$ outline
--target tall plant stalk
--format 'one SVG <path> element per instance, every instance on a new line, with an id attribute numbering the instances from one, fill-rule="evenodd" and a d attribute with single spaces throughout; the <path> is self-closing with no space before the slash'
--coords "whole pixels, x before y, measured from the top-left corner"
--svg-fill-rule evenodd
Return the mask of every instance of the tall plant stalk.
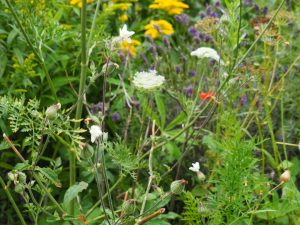
<path id="1" fill-rule="evenodd" d="M 78 103 L 76 108 L 76 112 L 75 119 L 78 120 L 80 119 L 82 115 L 83 101 L 83 93 L 85 89 L 86 81 L 87 62 L 86 35 L 86 0 L 82 0 L 81 17 L 81 67 L 80 80 L 78 96 Z M 76 157 L 75 152 L 70 151 L 70 157 L 69 155 L 70 172 L 70 186 L 74 185 L 76 181 Z M 75 200 L 70 201 L 70 214 L 72 215 L 74 214 L 74 210 Z M 80 126 L 80 122 L 76 122 L 74 128 L 75 129 L 79 128 Z"/>

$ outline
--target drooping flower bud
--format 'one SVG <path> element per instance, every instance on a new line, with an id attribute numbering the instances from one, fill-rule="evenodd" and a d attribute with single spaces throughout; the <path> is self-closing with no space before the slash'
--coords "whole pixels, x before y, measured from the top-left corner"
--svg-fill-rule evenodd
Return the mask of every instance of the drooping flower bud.
<path id="1" fill-rule="evenodd" d="M 122 207 L 122 211 L 124 215 L 129 215 L 134 213 L 135 211 L 136 206 L 135 201 L 134 199 L 129 199 L 125 201 L 124 200 Z"/>
<path id="2" fill-rule="evenodd" d="M 289 181 L 291 177 L 291 172 L 289 170 L 285 170 L 281 175 L 280 177 L 280 181 L 284 183 L 285 183 Z"/>
<path id="3" fill-rule="evenodd" d="M 185 185 L 185 184 L 189 183 L 185 180 L 184 179 L 180 180 L 177 180 L 172 182 L 170 186 L 171 193 L 177 195 L 181 194 L 183 192 Z"/>
<path id="4" fill-rule="evenodd" d="M 57 115 L 58 110 L 61 109 L 61 104 L 59 103 L 52 105 L 51 106 L 47 108 L 45 113 L 47 118 L 50 119 L 54 119 Z"/>

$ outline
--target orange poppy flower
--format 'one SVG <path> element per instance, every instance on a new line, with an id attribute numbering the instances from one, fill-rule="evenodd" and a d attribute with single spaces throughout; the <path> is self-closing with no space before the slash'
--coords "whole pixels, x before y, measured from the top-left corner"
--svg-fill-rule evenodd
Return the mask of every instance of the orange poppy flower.
<path id="1" fill-rule="evenodd" d="M 199 98 L 205 101 L 209 101 L 214 97 L 215 97 L 213 92 L 201 92 L 203 93 L 199 93 Z"/>

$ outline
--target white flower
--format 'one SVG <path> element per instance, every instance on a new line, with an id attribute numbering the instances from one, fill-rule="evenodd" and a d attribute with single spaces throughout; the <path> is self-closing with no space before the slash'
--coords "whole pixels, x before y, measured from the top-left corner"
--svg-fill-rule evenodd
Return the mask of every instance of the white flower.
<path id="1" fill-rule="evenodd" d="M 200 166 L 199 162 L 194 162 L 196 163 L 192 163 L 192 167 L 191 167 L 188 169 L 194 172 L 198 172 L 196 173 L 200 172 Z"/>
<path id="2" fill-rule="evenodd" d="M 211 48 L 205 47 L 201 47 L 191 52 L 191 56 L 197 56 L 199 58 L 209 58 L 213 59 L 218 62 L 220 61 L 220 57 L 217 52 L 217 51 Z M 222 60 L 221 59 L 221 64 L 223 64 Z"/>
<path id="3" fill-rule="evenodd" d="M 113 39 L 113 43 L 117 42 L 128 41 L 126 42 L 131 43 L 131 39 L 130 37 L 136 32 L 132 31 L 128 31 L 127 29 L 127 25 L 125 23 L 121 29 L 119 29 L 119 36 L 114 38 Z"/>
<path id="4" fill-rule="evenodd" d="M 165 78 L 163 76 L 159 75 L 157 75 L 157 71 L 153 70 L 149 70 L 149 72 L 137 72 L 134 77 L 133 82 L 134 85 L 138 88 L 149 90 L 159 87 L 165 82 Z"/>
<path id="5" fill-rule="evenodd" d="M 103 133 L 100 126 L 94 125 L 92 126 L 91 126 L 90 130 L 91 138 L 91 142 L 94 143 L 96 139 L 97 139 L 102 136 Z"/>

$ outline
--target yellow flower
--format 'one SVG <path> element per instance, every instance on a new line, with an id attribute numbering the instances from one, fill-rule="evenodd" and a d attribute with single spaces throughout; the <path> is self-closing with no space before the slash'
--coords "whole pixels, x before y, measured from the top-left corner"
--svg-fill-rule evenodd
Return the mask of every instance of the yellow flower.
<path id="1" fill-rule="evenodd" d="M 70 4 L 73 5 L 78 6 L 80 9 L 82 6 L 82 0 L 70 0 Z M 87 0 L 87 4 L 91 3 L 93 0 Z"/>
<path id="2" fill-rule="evenodd" d="M 168 14 L 172 15 L 177 14 L 181 14 L 185 8 L 186 9 L 190 7 L 186 4 L 181 1 L 183 0 L 154 0 L 154 3 L 149 6 L 150 9 L 160 9 L 168 12 Z"/>
<path id="3" fill-rule="evenodd" d="M 129 21 L 128 20 L 128 15 L 126 14 L 122 14 L 124 15 L 119 16 L 119 20 L 123 22 Z"/>
<path id="4" fill-rule="evenodd" d="M 129 53 L 131 55 L 134 57 L 136 56 L 135 48 L 141 44 L 140 42 L 134 39 L 133 40 L 132 38 L 130 43 L 126 41 L 123 41 L 121 45 L 121 48 L 123 52 L 125 55 Z"/>
<path id="5" fill-rule="evenodd" d="M 146 37 L 148 35 L 152 37 L 153 38 L 157 38 L 159 35 L 160 34 L 170 35 L 174 33 L 174 30 L 171 24 L 165 20 L 151 20 L 149 24 L 148 24 L 143 28 L 146 30 L 145 33 Z"/>

